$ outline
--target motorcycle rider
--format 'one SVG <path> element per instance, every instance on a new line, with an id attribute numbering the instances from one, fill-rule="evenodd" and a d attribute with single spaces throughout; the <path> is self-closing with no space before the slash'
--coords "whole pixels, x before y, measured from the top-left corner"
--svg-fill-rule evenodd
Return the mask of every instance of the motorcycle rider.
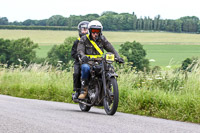
<path id="1" fill-rule="evenodd" d="M 105 37 L 102 33 L 103 28 L 102 24 L 98 21 L 96 20 L 94 20 L 90 22 L 88 26 L 89 34 L 82 36 L 79 42 L 77 50 L 81 57 L 82 64 L 81 67 L 81 93 L 78 98 L 79 99 L 85 99 L 86 95 L 87 97 L 88 87 L 88 82 L 90 74 L 90 67 L 92 64 L 88 62 L 89 60 L 89 58 L 95 58 L 102 57 L 104 51 L 102 50 L 104 49 L 108 52 L 112 52 L 118 60 L 119 63 L 123 63 L 124 61 L 119 55 L 112 45 L 111 44 Z"/>
<path id="2" fill-rule="evenodd" d="M 84 35 L 88 34 L 88 26 L 89 22 L 87 21 L 82 21 L 78 24 L 78 28 L 79 38 L 77 38 L 76 42 L 75 40 L 71 51 L 71 55 L 74 59 L 75 60 L 74 65 L 73 81 L 73 91 L 77 92 L 74 94 L 74 98 L 76 98 L 77 100 L 81 86 L 81 80 L 80 82 L 81 74 L 81 67 L 79 62 L 77 50 L 77 46 L 81 37 Z"/>

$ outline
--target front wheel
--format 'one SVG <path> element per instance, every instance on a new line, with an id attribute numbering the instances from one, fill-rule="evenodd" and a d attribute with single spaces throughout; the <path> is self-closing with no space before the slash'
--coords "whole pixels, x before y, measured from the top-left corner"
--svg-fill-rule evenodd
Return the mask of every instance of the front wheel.
<path id="1" fill-rule="evenodd" d="M 119 97 L 118 86 L 116 79 L 114 77 L 112 78 L 111 78 L 107 85 L 107 96 L 105 96 L 104 101 L 104 108 L 107 114 L 110 115 L 114 115 L 116 113 L 118 106 Z"/>

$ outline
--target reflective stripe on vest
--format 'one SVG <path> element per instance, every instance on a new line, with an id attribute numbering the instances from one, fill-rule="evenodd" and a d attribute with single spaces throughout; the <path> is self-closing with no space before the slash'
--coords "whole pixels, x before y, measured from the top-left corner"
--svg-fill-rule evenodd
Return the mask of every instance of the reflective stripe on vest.
<path id="1" fill-rule="evenodd" d="M 77 38 L 80 42 L 80 38 L 81 37 Z"/>
<path id="2" fill-rule="evenodd" d="M 91 58 L 98 58 L 102 57 L 102 55 L 85 55 Z"/>
<path id="3" fill-rule="evenodd" d="M 86 35 L 88 39 L 99 53 L 101 54 L 99 55 L 85 55 L 91 58 L 95 58 L 102 57 L 103 53 L 102 51 L 92 39 L 91 41 L 88 34 Z"/>

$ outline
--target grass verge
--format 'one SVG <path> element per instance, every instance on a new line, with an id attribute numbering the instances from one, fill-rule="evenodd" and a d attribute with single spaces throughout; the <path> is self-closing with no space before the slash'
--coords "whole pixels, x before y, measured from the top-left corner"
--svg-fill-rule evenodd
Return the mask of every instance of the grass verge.
<path id="1" fill-rule="evenodd" d="M 150 116 L 174 120 L 192 122 L 196 123 L 200 123 L 200 85 L 199 81 L 200 77 L 199 75 L 200 69 L 196 69 L 195 72 L 187 73 L 174 72 L 174 70 L 169 69 L 154 73 L 135 72 L 134 70 L 130 70 L 123 68 L 125 69 L 118 69 L 117 73 L 119 74 L 118 83 L 119 87 L 119 91 L 120 97 L 118 111 L 123 112 L 142 115 Z M 19 97 L 36 99 L 56 101 L 62 102 L 73 103 L 71 99 L 73 78 L 73 71 L 63 71 L 51 67 L 47 65 L 43 66 L 33 64 L 26 68 L 12 68 L 8 69 L 2 68 L 0 70 L 0 93 L 2 94 L 14 96 Z"/>

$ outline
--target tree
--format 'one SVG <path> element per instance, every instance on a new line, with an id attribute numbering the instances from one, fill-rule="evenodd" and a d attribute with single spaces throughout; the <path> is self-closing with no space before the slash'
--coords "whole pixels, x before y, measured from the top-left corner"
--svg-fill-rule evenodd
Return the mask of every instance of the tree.
<path id="1" fill-rule="evenodd" d="M 66 18 L 62 17 L 64 16 L 59 15 L 55 15 L 51 17 L 46 21 L 48 22 L 46 22 L 48 26 L 65 26 L 66 24 Z"/>
<path id="2" fill-rule="evenodd" d="M 47 24 L 47 19 L 42 19 L 44 20 L 39 20 L 37 24 L 39 26 L 46 26 Z"/>
<path id="3" fill-rule="evenodd" d="M 198 23 L 198 28 L 197 33 L 200 34 L 200 20 Z"/>
<path id="4" fill-rule="evenodd" d="M 99 18 L 99 15 L 97 14 L 88 14 L 84 16 L 85 20 L 90 21 L 95 20 Z"/>
<path id="5" fill-rule="evenodd" d="M 106 11 L 101 14 L 102 15 L 94 14 L 81 15 L 77 16 L 75 15 L 71 15 L 68 17 L 64 17 L 60 15 L 55 15 L 49 18 L 50 19 L 37 20 L 33 20 L 29 19 L 24 21 L 25 22 L 8 22 L 8 19 L 5 17 L 0 17 L 0 25 L 21 25 L 19 26 L 1 26 L 0 28 L 14 28 L 21 29 L 25 28 L 23 26 L 67 26 L 69 30 L 70 29 L 74 29 L 81 21 L 87 21 L 98 20 L 102 23 L 104 30 L 114 31 L 125 30 L 152 30 L 159 31 L 182 32 L 187 32 L 200 33 L 200 22 L 198 17 L 192 16 L 188 16 L 182 17 L 179 19 L 162 19 L 160 15 L 155 16 L 152 20 L 150 17 L 137 17 L 137 16 L 133 11 L 130 15 L 130 13 L 118 13 L 111 11 Z M 40 29 L 49 29 L 49 27 L 48 28 L 40 27 Z M 59 28 L 54 28 L 57 29 Z"/>
<path id="6" fill-rule="evenodd" d="M 139 18 L 141 19 L 138 19 L 137 24 L 137 30 L 142 30 L 143 28 L 143 18 Z"/>
<path id="7" fill-rule="evenodd" d="M 198 26 L 199 18 L 198 18 L 194 16 L 190 17 L 191 16 L 185 16 L 187 17 L 183 17 L 179 19 L 183 22 L 183 27 L 182 31 L 187 32 L 197 32 L 198 28 Z"/>
<path id="8" fill-rule="evenodd" d="M 175 20 L 175 32 L 182 32 L 182 22 L 179 18 L 178 20 Z"/>
<path id="9" fill-rule="evenodd" d="M 101 16 L 108 15 L 117 15 L 118 13 L 111 11 L 106 11 L 102 13 Z"/>
<path id="10" fill-rule="evenodd" d="M 137 28 L 137 17 L 138 16 L 134 15 L 134 11 L 133 13 L 133 30 L 136 30 Z"/>
<path id="11" fill-rule="evenodd" d="M 68 37 L 70 38 L 66 38 L 63 44 L 58 45 L 54 45 L 50 51 L 48 52 L 47 61 L 54 66 L 55 66 L 61 62 L 63 63 L 61 64 L 64 64 L 63 68 L 66 68 L 66 65 L 70 62 L 68 61 L 72 60 L 71 53 L 71 51 L 73 43 L 77 38 L 75 37 Z"/>
<path id="12" fill-rule="evenodd" d="M 11 41 L 9 40 L 5 40 L 1 38 L 0 39 L 0 54 L 1 52 L 0 57 L 0 63 L 6 64 L 8 60 L 9 51 L 8 50 L 8 46 L 10 45 Z"/>
<path id="13" fill-rule="evenodd" d="M 181 70 L 183 70 L 191 72 L 197 64 L 199 67 L 199 61 L 198 57 L 193 57 L 191 58 L 186 58 L 182 63 Z"/>
<path id="14" fill-rule="evenodd" d="M 23 65 L 28 64 L 32 61 L 35 60 L 36 56 L 36 52 L 33 50 L 38 47 L 38 44 L 36 44 L 28 38 L 21 38 L 23 39 L 13 40 L 8 40 L 0 39 L 0 53 L 1 51 L 0 61 L 1 63 L 6 64 L 9 66 L 13 64 L 16 65 L 22 64 Z"/>
<path id="15" fill-rule="evenodd" d="M 22 24 L 26 26 L 35 25 L 35 21 L 30 19 L 26 19 L 28 20 L 25 20 Z"/>
<path id="16" fill-rule="evenodd" d="M 142 45 L 138 42 L 134 41 L 135 42 L 130 43 L 132 42 L 125 42 L 125 43 L 120 45 L 120 47 L 119 52 L 123 55 L 127 57 L 129 63 L 130 61 L 132 65 L 132 67 L 136 67 L 136 70 L 141 70 L 143 71 L 144 69 L 149 70 L 149 63 L 148 59 L 145 59 L 146 53 L 146 51 L 144 50 Z"/>
<path id="17" fill-rule="evenodd" d="M 160 30 L 160 15 L 156 15 L 158 16 L 154 17 L 154 24 L 153 22 L 154 26 L 154 30 Z"/>
<path id="18" fill-rule="evenodd" d="M 166 19 L 167 23 L 165 27 L 165 30 L 168 31 L 174 32 L 173 31 L 175 30 L 174 25 L 174 20 L 169 20 L 171 19 L 167 20 Z"/>
<path id="19" fill-rule="evenodd" d="M 5 17 L 0 17 L 0 25 L 8 25 L 8 19 Z"/>
<path id="20" fill-rule="evenodd" d="M 14 21 L 15 22 L 10 22 L 10 25 L 23 25 L 22 22 Z"/>

